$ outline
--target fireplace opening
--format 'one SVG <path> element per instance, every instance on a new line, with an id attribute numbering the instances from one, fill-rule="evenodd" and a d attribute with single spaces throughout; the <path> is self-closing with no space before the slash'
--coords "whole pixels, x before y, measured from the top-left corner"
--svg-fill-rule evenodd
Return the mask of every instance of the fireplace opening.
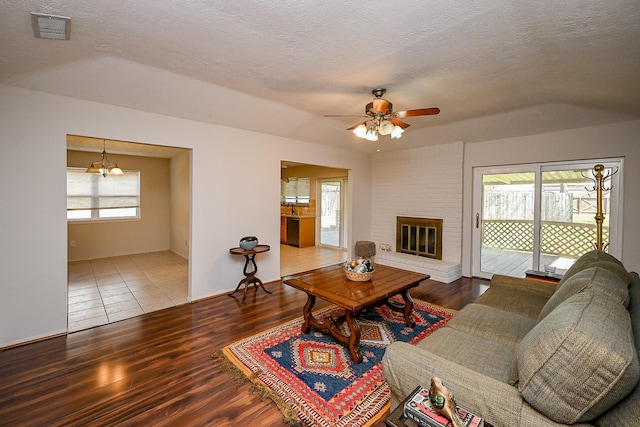
<path id="1" fill-rule="evenodd" d="M 404 253 L 427 257 L 442 260 L 442 228 L 443 220 L 439 219 L 408 217 L 397 217 L 396 246 L 396 252 Z"/>

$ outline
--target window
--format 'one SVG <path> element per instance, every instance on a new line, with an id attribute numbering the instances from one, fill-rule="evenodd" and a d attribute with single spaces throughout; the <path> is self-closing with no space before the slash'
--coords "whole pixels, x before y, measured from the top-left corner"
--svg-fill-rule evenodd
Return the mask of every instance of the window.
<path id="1" fill-rule="evenodd" d="M 126 171 L 124 175 L 108 175 L 105 179 L 102 175 L 88 173 L 82 168 L 67 168 L 67 221 L 88 221 L 122 219 L 135 219 L 140 218 L 140 171 Z"/>
<path id="2" fill-rule="evenodd" d="M 281 204 L 309 204 L 310 196 L 310 178 L 306 177 L 307 178 L 288 178 L 281 181 Z"/>

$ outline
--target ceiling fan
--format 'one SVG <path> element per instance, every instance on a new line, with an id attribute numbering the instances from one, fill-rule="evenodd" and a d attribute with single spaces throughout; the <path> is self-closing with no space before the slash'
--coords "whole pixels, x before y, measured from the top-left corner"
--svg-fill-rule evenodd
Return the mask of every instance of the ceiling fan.
<path id="1" fill-rule="evenodd" d="M 365 116 L 335 115 L 325 115 L 325 117 L 360 117 L 368 119 L 347 129 L 353 131 L 353 133 L 362 138 L 372 141 L 378 141 L 378 134 L 385 135 L 391 134 L 391 138 L 399 138 L 406 128 L 411 125 L 397 119 L 400 118 L 430 115 L 438 115 L 441 109 L 434 107 L 393 112 L 392 103 L 381 97 L 386 93 L 386 88 L 377 88 L 371 91 L 375 97 L 372 102 L 368 103 L 365 108 Z"/>

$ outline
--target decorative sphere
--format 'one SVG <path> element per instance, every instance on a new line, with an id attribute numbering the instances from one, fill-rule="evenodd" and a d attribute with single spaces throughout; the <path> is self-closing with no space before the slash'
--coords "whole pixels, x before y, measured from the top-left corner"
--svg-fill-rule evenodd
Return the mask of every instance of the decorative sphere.
<path id="1" fill-rule="evenodd" d="M 364 273 L 368 272 L 367 267 L 365 264 L 360 264 L 353 270 L 356 271 L 358 273 Z"/>
<path id="2" fill-rule="evenodd" d="M 253 236 L 246 236 L 248 237 L 244 237 L 240 240 L 239 245 L 242 249 L 247 250 L 251 250 L 255 248 L 258 244 L 258 240 L 257 237 Z"/>

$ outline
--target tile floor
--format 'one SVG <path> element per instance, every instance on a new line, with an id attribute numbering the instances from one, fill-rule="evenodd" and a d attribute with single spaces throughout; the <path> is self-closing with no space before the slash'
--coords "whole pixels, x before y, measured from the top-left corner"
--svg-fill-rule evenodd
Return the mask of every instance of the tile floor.
<path id="1" fill-rule="evenodd" d="M 347 252 L 336 248 L 317 246 L 302 248 L 298 248 L 286 245 L 280 245 L 280 275 L 284 276 L 326 266 L 343 262 L 346 260 Z"/>
<path id="2" fill-rule="evenodd" d="M 188 261 L 173 252 L 163 251 L 157 252 L 97 259 L 88 261 L 70 262 L 68 266 L 68 331 L 72 332 L 125 319 L 188 302 Z"/>
<path id="3" fill-rule="evenodd" d="M 188 302 L 188 261 L 173 252 L 156 252 L 75 262 L 70 262 L 68 266 L 68 330 L 72 332 L 110 323 Z M 299 249 L 291 246 L 281 245 L 281 276 L 292 274 L 346 261 L 346 251 L 338 249 L 318 246 Z"/>

